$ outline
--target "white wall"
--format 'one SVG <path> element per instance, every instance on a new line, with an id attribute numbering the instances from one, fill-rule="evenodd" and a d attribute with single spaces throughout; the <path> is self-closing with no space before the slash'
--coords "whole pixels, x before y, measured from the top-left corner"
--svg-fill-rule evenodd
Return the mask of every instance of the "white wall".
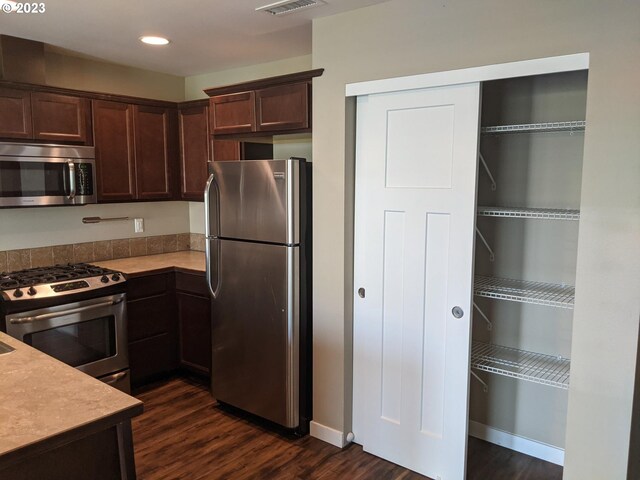
<path id="1" fill-rule="evenodd" d="M 189 202 L 188 204 L 189 230 L 191 233 L 195 233 L 204 234 L 204 202 Z"/>
<path id="2" fill-rule="evenodd" d="M 262 78 L 287 74 L 311 69 L 311 56 L 307 55 L 243 67 L 206 73 L 185 78 L 185 100 L 192 100 L 208 97 L 202 90 L 212 87 L 238 83 L 254 80 Z"/>
<path id="3" fill-rule="evenodd" d="M 345 433 L 351 428 L 351 312 L 352 287 L 350 283 L 352 218 L 352 157 L 344 155 L 350 140 L 347 136 L 345 83 L 446 70 L 582 52 L 591 53 L 587 105 L 587 130 L 585 137 L 575 306 L 572 339 L 572 374 L 567 427 L 565 479 L 626 478 L 632 399 L 640 310 L 640 165 L 640 87 L 640 3 L 621 0 L 602 2 L 575 0 L 548 2 L 489 0 L 474 2 L 462 0 L 391 0 L 381 4 L 313 21 L 313 67 L 326 69 L 324 75 L 314 80 L 314 299 L 314 421 Z"/>
<path id="4" fill-rule="evenodd" d="M 28 248 L 84 242 L 180 233 L 190 232 L 189 211 L 188 202 L 142 202 L 136 203 L 36 208 L 0 209 L 0 251 L 5 250 Z M 82 224 L 82 218 L 91 216 L 110 217 L 126 216 L 144 218 L 144 233 L 134 233 L 133 220 L 92 224 Z"/>
<path id="5" fill-rule="evenodd" d="M 297 157 L 304 158 L 309 161 L 312 161 L 312 139 L 310 134 L 302 134 L 300 135 L 282 135 L 273 137 L 273 155 L 274 159 L 283 159 L 291 157 Z"/>

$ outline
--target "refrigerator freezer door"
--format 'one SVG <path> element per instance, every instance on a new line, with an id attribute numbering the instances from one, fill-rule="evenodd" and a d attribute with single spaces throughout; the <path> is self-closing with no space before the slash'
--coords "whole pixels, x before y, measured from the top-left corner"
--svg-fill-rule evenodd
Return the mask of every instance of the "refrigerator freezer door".
<path id="1" fill-rule="evenodd" d="M 218 400 L 290 428 L 297 428 L 299 421 L 299 248 L 229 240 L 208 240 L 211 251 L 220 247 L 219 279 L 217 297 L 212 303 L 212 368 L 211 373 L 212 395 Z"/>
<path id="2" fill-rule="evenodd" d="M 207 232 L 208 236 L 294 245 L 300 243 L 300 173 L 305 170 L 300 168 L 300 158 L 287 160 L 266 160 L 213 162 L 211 167 L 217 188 L 217 206 L 213 198 L 209 206 L 211 223 L 218 226 L 217 235 L 214 228 Z"/>

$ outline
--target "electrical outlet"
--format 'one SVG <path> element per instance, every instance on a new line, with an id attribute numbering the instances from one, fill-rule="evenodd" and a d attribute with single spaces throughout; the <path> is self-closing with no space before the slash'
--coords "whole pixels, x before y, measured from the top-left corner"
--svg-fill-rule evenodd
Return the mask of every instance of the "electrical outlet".
<path id="1" fill-rule="evenodd" d="M 142 218 L 135 218 L 134 221 L 134 229 L 135 233 L 140 233 L 144 232 L 144 219 Z"/>

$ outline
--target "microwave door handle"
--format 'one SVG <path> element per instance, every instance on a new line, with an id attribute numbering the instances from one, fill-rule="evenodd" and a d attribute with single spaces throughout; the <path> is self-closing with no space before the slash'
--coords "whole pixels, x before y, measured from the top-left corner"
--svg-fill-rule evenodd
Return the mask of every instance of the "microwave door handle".
<path id="1" fill-rule="evenodd" d="M 9 319 L 10 324 L 19 324 L 32 323 L 36 321 L 44 320 L 73 314 L 108 306 L 113 306 L 120 302 L 107 301 L 87 306 L 43 314 L 33 316 L 13 318 Z"/>
<path id="2" fill-rule="evenodd" d="M 69 171 L 69 192 L 68 199 L 71 200 L 75 198 L 76 194 L 76 188 L 75 169 L 75 165 L 73 161 L 69 160 L 67 164 L 69 168 L 68 173 Z"/>

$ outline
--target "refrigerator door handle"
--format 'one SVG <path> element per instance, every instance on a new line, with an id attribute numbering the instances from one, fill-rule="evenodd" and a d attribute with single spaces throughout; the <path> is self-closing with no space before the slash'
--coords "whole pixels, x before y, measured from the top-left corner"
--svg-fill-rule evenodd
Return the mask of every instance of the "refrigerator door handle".
<path id="1" fill-rule="evenodd" d="M 219 236 L 219 205 L 220 199 L 219 188 L 216 180 L 214 174 L 211 174 L 208 179 L 205 187 L 204 196 L 205 218 L 205 236 L 210 238 Z M 212 198 L 215 202 L 214 212 L 215 216 L 213 223 L 211 220 L 211 204 Z M 212 226 L 216 230 L 212 232 Z M 215 189 L 214 193 L 211 189 Z"/>
<path id="2" fill-rule="evenodd" d="M 208 289 L 214 299 L 217 299 L 220 291 L 221 283 L 220 260 L 220 239 L 206 239 L 205 244 L 206 266 L 206 277 Z M 214 289 L 213 284 L 213 278 L 214 274 L 216 283 Z M 215 242 L 213 249 L 211 246 L 212 242 Z"/>
<path id="3" fill-rule="evenodd" d="M 206 272 L 206 276 L 208 288 L 213 298 L 216 299 L 220 289 L 220 241 L 216 238 L 219 233 L 219 189 L 215 177 L 212 173 L 207 181 L 204 193 L 205 219 L 205 233 L 206 237 L 205 242 Z M 213 224 L 215 231 L 210 230 L 212 226 L 211 217 L 211 203 L 212 197 L 211 193 L 212 187 L 215 187 L 215 218 Z M 215 290 L 212 284 L 212 278 L 215 270 L 216 282 Z M 212 252 L 211 246 L 211 242 L 215 242 L 215 251 Z"/>

